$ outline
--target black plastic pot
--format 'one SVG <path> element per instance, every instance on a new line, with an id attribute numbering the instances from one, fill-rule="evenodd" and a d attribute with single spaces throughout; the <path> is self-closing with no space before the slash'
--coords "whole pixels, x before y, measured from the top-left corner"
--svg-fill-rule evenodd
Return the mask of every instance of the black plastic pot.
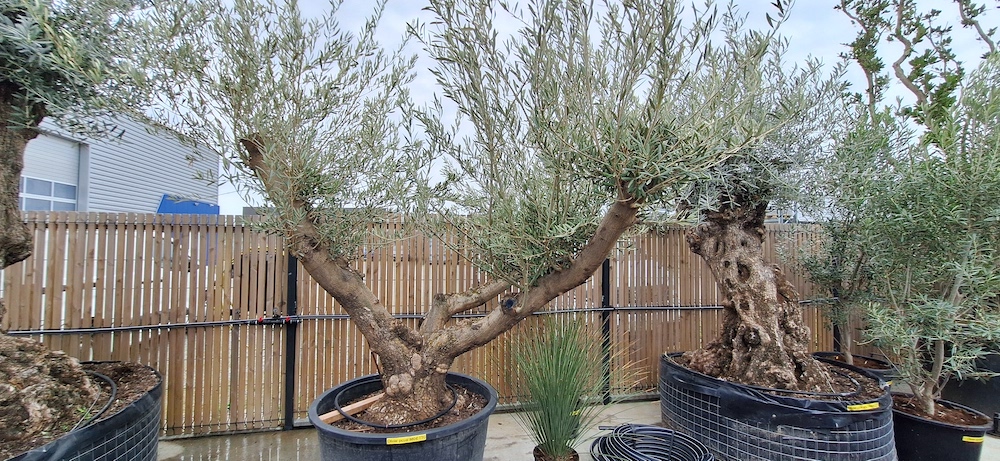
<path id="1" fill-rule="evenodd" d="M 990 415 L 1000 413 L 1000 377 L 995 377 L 985 380 L 974 379 L 962 380 L 951 379 L 942 392 L 943 399 L 970 407 L 980 412 Z M 1000 373 L 1000 354 L 990 354 L 977 361 L 977 368 L 996 373 Z"/>
<path id="2" fill-rule="evenodd" d="M 932 420 L 898 410 L 893 410 L 896 443 L 900 461 L 936 461 L 940 460 L 957 461 L 979 461 L 982 450 L 985 433 L 993 427 L 991 423 L 974 426 L 955 425 Z M 990 420 L 987 416 L 969 407 L 944 400 L 937 400 L 938 403 L 947 407 L 961 409 L 981 415 L 986 421 Z"/>
<path id="3" fill-rule="evenodd" d="M 854 367 L 889 384 L 899 377 L 894 365 L 885 360 L 869 356 L 859 355 L 852 355 L 856 358 L 861 358 L 882 365 L 882 368 L 874 368 L 866 367 L 855 364 Z M 812 356 L 827 363 L 831 363 L 838 365 L 845 364 L 843 359 L 842 353 L 831 351 L 813 352 Z"/>
<path id="4" fill-rule="evenodd" d="M 877 460 L 894 461 L 896 457 L 892 423 L 891 398 L 888 391 L 876 400 L 850 402 L 781 396 L 752 387 L 717 379 L 682 367 L 671 359 L 682 354 L 676 353 L 661 357 L 659 386 L 662 419 L 667 427 L 686 432 L 704 445 L 720 459 L 747 461 L 789 461 L 812 460 L 836 461 Z"/>
<path id="5" fill-rule="evenodd" d="M 310 422 L 318 429 L 322 460 L 382 461 L 479 461 L 483 459 L 487 433 L 488 419 L 495 409 L 498 399 L 497 391 L 484 381 L 458 373 L 448 373 L 446 383 L 463 387 L 486 398 L 487 403 L 483 410 L 468 419 L 446 426 L 414 432 L 388 433 L 363 433 L 344 430 L 322 422 L 318 416 L 333 410 L 337 396 L 345 403 L 378 391 L 383 388 L 379 375 L 369 375 L 346 382 L 323 393 L 311 405 L 308 413 Z"/>
<path id="6" fill-rule="evenodd" d="M 68 433 L 47 445 L 34 449 L 10 459 L 9 461 L 155 461 L 157 457 L 157 448 L 160 425 L 162 390 L 162 376 L 153 369 L 160 381 L 154 388 L 138 400 L 108 418 Z"/>

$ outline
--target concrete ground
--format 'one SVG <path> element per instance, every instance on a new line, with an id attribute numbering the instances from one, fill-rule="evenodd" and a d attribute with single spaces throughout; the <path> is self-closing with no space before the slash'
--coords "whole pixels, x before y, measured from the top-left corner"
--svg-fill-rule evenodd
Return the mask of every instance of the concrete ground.
<path id="1" fill-rule="evenodd" d="M 290 431 L 218 436 L 160 441 L 158 461 L 256 460 L 261 461 L 311 461 L 320 459 L 316 431 L 309 428 Z M 511 413 L 495 413 L 490 419 L 484 461 L 532 460 L 531 450 L 535 445 L 520 426 Z M 660 409 L 658 400 L 617 404 L 606 407 L 599 416 L 598 425 L 615 426 L 625 423 L 656 424 L 660 422 Z M 987 436 L 980 461 L 1000 461 L 1000 438 Z M 589 452 L 590 443 L 601 431 L 595 428 L 577 448 L 581 455 L 581 461 L 592 461 Z"/>

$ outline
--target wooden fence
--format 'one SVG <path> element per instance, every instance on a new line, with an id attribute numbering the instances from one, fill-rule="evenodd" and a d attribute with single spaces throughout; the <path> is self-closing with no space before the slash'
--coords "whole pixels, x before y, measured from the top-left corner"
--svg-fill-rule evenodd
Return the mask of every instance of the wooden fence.
<path id="1" fill-rule="evenodd" d="M 281 239 L 253 230 L 254 217 L 45 212 L 31 212 L 24 215 L 35 236 L 34 256 L 3 271 L 2 295 L 9 311 L 2 325 L 12 333 L 33 338 L 82 360 L 131 360 L 151 365 L 164 375 L 163 434 L 179 436 L 285 427 L 305 418 L 309 404 L 319 393 L 345 380 L 377 371 L 369 347 L 339 306 L 297 264 L 291 268 Z M 686 248 L 681 227 L 624 241 L 592 279 L 550 303 L 550 315 L 572 316 L 596 329 L 608 328 L 616 361 L 637 364 L 643 378 L 637 383 L 616 385 L 615 393 L 649 392 L 656 388 L 658 356 L 664 352 L 698 349 L 718 334 L 721 314 L 715 283 L 703 262 Z M 428 237 L 417 236 L 367 250 L 355 267 L 395 315 L 416 323 L 435 293 L 460 291 L 482 281 L 482 275 L 467 262 Z M 479 376 L 495 385 L 506 403 L 513 398 L 504 380 L 507 343 L 537 319 L 530 319 L 497 340 L 459 358 L 454 369 Z M 774 262 L 811 238 L 808 229 L 776 224 L 769 229 L 765 250 Z M 832 335 L 817 309 L 806 306 L 803 311 L 813 333 L 813 349 L 831 349 Z M 792 272 L 786 271 L 804 299 L 812 297 L 812 288 Z M 295 323 L 280 320 L 291 313 Z"/>

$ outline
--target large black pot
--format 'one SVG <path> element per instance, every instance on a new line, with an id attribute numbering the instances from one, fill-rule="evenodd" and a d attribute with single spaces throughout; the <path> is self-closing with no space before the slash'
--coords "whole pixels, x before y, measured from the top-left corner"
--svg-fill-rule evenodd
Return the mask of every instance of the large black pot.
<path id="1" fill-rule="evenodd" d="M 319 416 L 335 409 L 334 402 L 338 395 L 341 402 L 349 402 L 382 389 L 380 375 L 369 375 L 346 382 L 325 392 L 312 403 L 308 413 L 310 421 L 319 431 L 322 460 L 382 461 L 482 461 L 486 442 L 488 419 L 495 409 L 498 399 L 496 390 L 486 382 L 463 374 L 449 373 L 446 378 L 446 383 L 463 387 L 486 398 L 487 403 L 483 410 L 468 419 L 446 426 L 414 432 L 392 433 L 363 433 L 344 430 L 324 423 Z"/>
<path id="2" fill-rule="evenodd" d="M 892 426 L 891 397 L 887 392 L 876 400 L 849 402 L 780 396 L 752 387 L 717 379 L 688 369 L 677 364 L 672 358 L 681 353 L 661 356 L 659 387 L 662 419 L 666 426 L 686 432 L 711 450 L 721 459 L 745 461 L 787 461 L 812 460 L 837 461 L 876 460 L 895 461 L 896 457 Z"/>
<path id="3" fill-rule="evenodd" d="M 1000 414 L 1000 377 L 995 377 L 984 380 L 974 379 L 961 380 L 952 379 L 945 387 L 942 393 L 942 398 L 949 401 L 967 406 L 988 415 Z M 1000 354 L 990 354 L 977 361 L 977 368 L 994 373 L 1000 373 Z"/>
<path id="4" fill-rule="evenodd" d="M 879 368 L 866 367 L 855 362 L 854 367 L 889 384 L 898 378 L 898 372 L 893 364 L 885 360 L 869 356 L 859 355 L 852 355 L 856 359 L 863 359 L 869 362 L 879 364 Z M 811 355 L 819 360 L 839 366 L 845 364 L 842 353 L 831 351 L 824 351 L 820 352 L 815 352 Z"/>
<path id="5" fill-rule="evenodd" d="M 47 445 L 34 449 L 10 459 L 9 461 L 155 461 L 157 457 L 157 449 L 160 426 L 162 391 L 162 376 L 153 369 L 160 381 L 155 387 L 138 400 L 108 418 L 68 433 Z"/>
<path id="6" fill-rule="evenodd" d="M 940 460 L 957 461 L 979 461 L 983 446 L 985 433 L 993 427 L 991 423 L 973 426 L 956 425 L 932 420 L 896 409 L 893 413 L 896 443 L 900 461 L 936 461 Z M 944 400 L 936 401 L 945 407 L 962 409 L 979 415 L 986 421 L 990 421 L 987 416 L 969 407 Z"/>

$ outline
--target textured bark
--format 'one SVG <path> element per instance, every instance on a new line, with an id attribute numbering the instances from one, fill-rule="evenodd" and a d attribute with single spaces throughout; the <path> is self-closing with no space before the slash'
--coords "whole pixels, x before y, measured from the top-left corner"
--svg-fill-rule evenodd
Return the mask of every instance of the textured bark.
<path id="1" fill-rule="evenodd" d="M 46 350 L 40 343 L 25 339 L 14 338 L 0 333 L 0 443 L 11 444 L 31 440 L 47 432 L 72 428 L 81 419 L 82 411 L 93 407 L 99 391 L 93 386 L 76 359 L 71 358 L 60 352 Z"/>
<path id="2" fill-rule="evenodd" d="M 19 197 L 20 177 L 23 166 L 23 157 L 27 142 L 37 136 L 37 131 L 32 127 L 24 128 L 11 124 L 13 114 L 20 109 L 14 106 L 14 97 L 7 85 L 0 84 L 0 120 L 5 121 L 0 127 L 0 269 L 23 260 L 30 255 L 32 247 L 32 236 L 24 223 L 19 205 Z M 38 109 L 37 120 L 34 126 L 41 121 L 42 110 Z"/>
<path id="3" fill-rule="evenodd" d="M 691 250 L 702 257 L 710 268 L 725 299 L 723 303 L 723 327 L 720 337 L 701 350 L 688 353 L 691 369 L 727 380 L 773 388 L 818 391 L 827 391 L 829 377 L 808 352 L 809 330 L 804 324 L 798 304 L 798 295 L 778 267 L 766 263 L 763 258 L 764 220 L 766 204 L 751 208 L 728 208 L 715 212 L 705 212 L 702 223 L 689 231 L 686 237 Z"/>

